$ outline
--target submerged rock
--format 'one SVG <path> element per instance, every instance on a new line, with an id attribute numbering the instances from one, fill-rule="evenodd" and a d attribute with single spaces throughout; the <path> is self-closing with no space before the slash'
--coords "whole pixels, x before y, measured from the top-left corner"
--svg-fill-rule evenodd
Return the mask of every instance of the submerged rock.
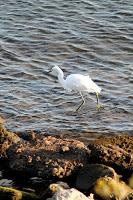
<path id="1" fill-rule="evenodd" d="M 115 179 L 117 179 L 118 175 L 116 173 L 113 168 L 100 164 L 88 164 L 80 170 L 77 176 L 76 183 L 76 187 L 81 190 L 83 191 L 87 191 L 88 190 L 92 187 L 93 187 L 98 178 L 103 177 L 111 177 Z"/>
<path id="2" fill-rule="evenodd" d="M 16 144 L 13 144 L 8 150 L 9 167 L 13 170 L 21 172 L 26 172 L 32 175 L 33 176 L 43 177 L 48 178 L 52 176 L 60 178 L 62 178 L 70 175 L 83 166 L 87 163 L 87 160 L 89 151 L 85 145 L 81 142 L 76 140 L 68 139 L 63 139 L 50 136 L 45 137 L 40 135 L 40 137 L 38 137 L 34 143 L 30 143 L 25 141 L 21 142 L 21 141 Z"/>
<path id="3" fill-rule="evenodd" d="M 115 136 L 117 137 L 113 137 L 105 139 L 104 138 L 91 142 L 88 146 L 91 151 L 90 156 L 90 162 L 95 163 L 101 163 L 112 167 L 118 171 L 123 173 L 124 172 L 129 172 L 130 174 L 133 173 L 133 137 L 131 136 Z"/>

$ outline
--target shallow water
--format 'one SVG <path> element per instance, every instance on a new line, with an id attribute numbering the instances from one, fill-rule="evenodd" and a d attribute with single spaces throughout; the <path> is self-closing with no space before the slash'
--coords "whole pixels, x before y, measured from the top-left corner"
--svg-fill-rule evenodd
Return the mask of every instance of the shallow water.
<path id="1" fill-rule="evenodd" d="M 38 0 L 20 0 L 18 1 L 4 0 L 0 2 L 0 94 L 0 115 L 4 117 L 7 121 L 6 125 L 10 130 L 23 132 L 28 130 L 45 131 L 51 134 L 59 134 L 64 132 L 69 135 L 73 134 L 76 138 L 94 138 L 104 133 L 106 134 L 122 132 L 131 133 L 133 129 L 133 73 L 132 71 L 133 65 L 133 0 L 124 1 L 100 0 L 75 0 L 71 1 L 55 0 L 48 1 Z M 76 73 L 89 74 L 92 78 L 102 89 L 100 100 L 105 109 L 98 113 L 95 108 L 96 103 L 87 96 L 86 103 L 78 114 L 74 112 L 81 100 L 80 96 L 75 93 L 67 94 L 60 86 L 54 78 L 47 74 L 48 69 L 57 64 L 63 69 L 65 76 L 71 73 Z"/>

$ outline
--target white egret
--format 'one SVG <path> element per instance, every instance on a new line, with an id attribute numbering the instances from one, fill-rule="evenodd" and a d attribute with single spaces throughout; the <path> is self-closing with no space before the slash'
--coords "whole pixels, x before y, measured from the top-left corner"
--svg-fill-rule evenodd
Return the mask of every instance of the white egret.
<path id="1" fill-rule="evenodd" d="M 64 74 L 62 70 L 57 66 L 55 66 L 48 72 L 51 72 L 58 77 L 58 81 L 62 86 L 62 87 L 68 91 L 74 91 L 79 92 L 80 95 L 82 99 L 82 101 L 81 103 L 76 110 L 77 112 L 80 109 L 85 102 L 85 100 L 83 96 L 82 92 L 94 93 L 96 94 L 97 104 L 96 108 L 99 110 L 99 109 L 103 107 L 99 103 L 99 95 L 101 91 L 101 88 L 88 76 L 90 75 L 75 74 L 71 74 L 66 77 L 66 79 L 64 79 Z"/>

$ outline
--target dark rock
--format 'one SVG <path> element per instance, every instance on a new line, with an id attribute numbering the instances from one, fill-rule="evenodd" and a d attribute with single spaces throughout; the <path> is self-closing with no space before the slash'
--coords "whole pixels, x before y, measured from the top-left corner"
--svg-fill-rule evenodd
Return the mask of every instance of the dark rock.
<path id="1" fill-rule="evenodd" d="M 43 192 L 44 194 L 45 189 L 49 187 L 48 186 L 53 182 L 51 179 L 44 179 L 40 177 L 31 177 L 28 181 L 28 186 L 35 189 L 35 190 L 38 194 L 42 195 Z"/>
<path id="2" fill-rule="evenodd" d="M 36 177 L 31 177 L 29 181 L 30 184 L 33 185 L 37 186 L 44 185 L 46 184 L 46 180 L 42 179 L 44 178 Z"/>
<path id="3" fill-rule="evenodd" d="M 133 190 L 132 192 L 128 194 L 126 198 L 123 200 L 133 200 Z"/>
<path id="4" fill-rule="evenodd" d="M 105 137 L 107 138 L 103 137 L 99 138 L 99 139 L 94 141 L 95 144 L 101 144 L 103 145 L 108 144 L 115 145 L 121 148 L 127 152 L 133 154 L 133 136 L 129 135 L 116 135 L 118 136 Z"/>
<path id="5" fill-rule="evenodd" d="M 95 183 L 98 178 L 108 176 L 106 177 L 111 177 L 115 179 L 118 177 L 113 168 L 100 164 L 88 164 L 80 170 L 77 176 L 76 185 L 76 187 L 80 190 L 84 191 L 88 191 L 91 187 L 93 187 Z"/>
<path id="6" fill-rule="evenodd" d="M 52 176 L 62 178 L 70 175 L 83 166 L 87 163 L 87 160 L 89 151 L 85 145 L 81 142 L 76 140 L 69 139 L 65 139 L 57 138 L 50 136 L 45 137 L 40 135 L 33 144 L 33 142 L 31 143 L 25 141 L 14 144 L 9 148 L 8 153 L 9 165 L 11 169 L 17 171 L 31 174 L 32 176 L 36 176 L 40 177 L 49 178 Z"/>
<path id="7" fill-rule="evenodd" d="M 35 132 L 33 131 L 29 131 L 25 132 L 20 132 L 16 134 L 21 138 L 26 141 L 33 142 L 35 141 L 37 136 Z"/>
<path id="8" fill-rule="evenodd" d="M 93 163 L 101 163 L 112 167 L 116 170 L 121 173 L 125 172 L 129 172 L 129 174 L 133 173 L 133 153 L 132 155 L 133 149 L 133 137 L 131 136 L 115 136 L 117 137 L 113 137 L 105 139 L 101 139 L 91 142 L 88 146 L 91 151 L 90 156 L 90 162 Z M 129 144 L 129 146 L 126 145 Z"/>

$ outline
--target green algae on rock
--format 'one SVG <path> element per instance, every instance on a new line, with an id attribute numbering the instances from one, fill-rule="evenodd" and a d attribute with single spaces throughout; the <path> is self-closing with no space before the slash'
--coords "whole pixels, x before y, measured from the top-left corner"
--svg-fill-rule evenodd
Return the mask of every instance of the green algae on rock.
<path id="1" fill-rule="evenodd" d="M 1 187 L 0 185 L 0 199 L 3 200 L 39 200 L 40 198 L 36 195 L 34 193 L 30 193 L 21 191 L 11 188 L 5 187 Z"/>

